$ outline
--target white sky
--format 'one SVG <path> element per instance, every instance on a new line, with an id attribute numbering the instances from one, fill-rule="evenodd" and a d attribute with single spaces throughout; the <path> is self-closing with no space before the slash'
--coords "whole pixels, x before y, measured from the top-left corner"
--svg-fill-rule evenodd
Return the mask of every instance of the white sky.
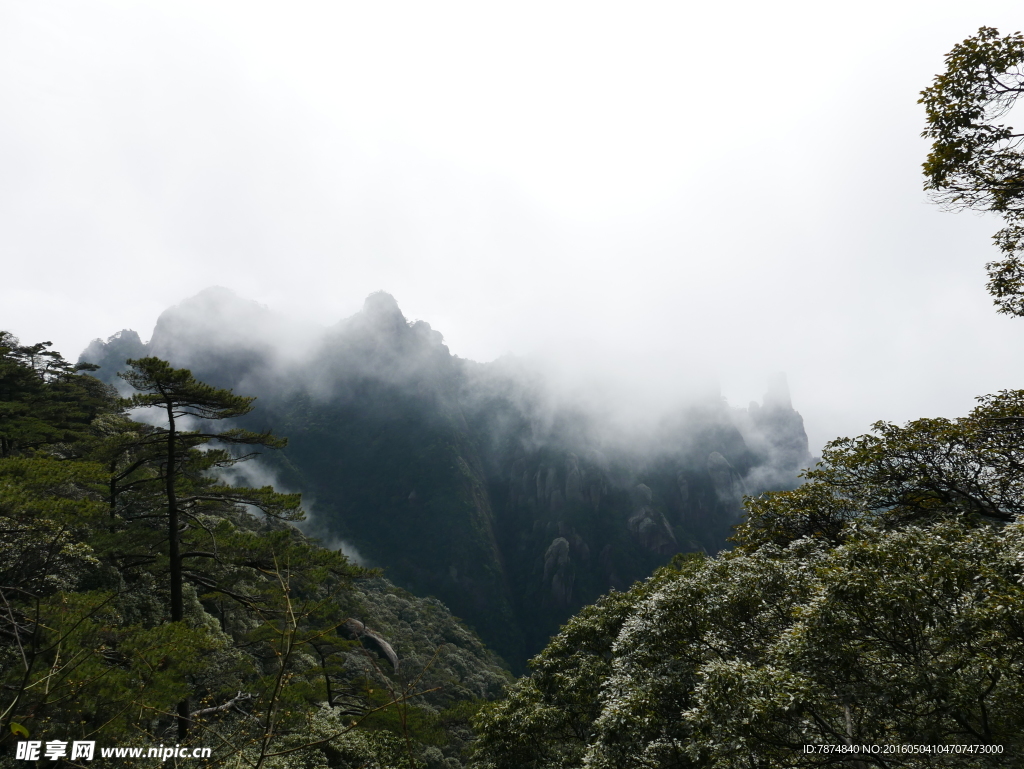
<path id="1" fill-rule="evenodd" d="M 696 379 L 715 376 L 731 404 L 759 398 L 768 376 L 784 370 L 815 447 L 832 436 L 863 432 L 873 420 L 963 414 L 977 394 L 1024 385 L 1024 321 L 997 317 L 983 288 L 997 220 L 943 213 L 927 203 L 921 188 L 923 110 L 915 103 L 953 45 L 985 24 L 1009 33 L 1024 26 L 1020 2 L 644 2 L 158 2 L 0 0 L 0 323 L 28 342 L 49 339 L 71 359 L 91 340 L 130 326 L 147 338 L 160 311 L 210 285 L 223 285 L 286 314 L 327 324 L 354 313 L 371 290 L 386 289 L 409 317 L 429 320 L 457 355 L 485 361 L 507 352 L 545 357 L 580 377 L 613 381 L 639 403 L 657 403 Z"/>

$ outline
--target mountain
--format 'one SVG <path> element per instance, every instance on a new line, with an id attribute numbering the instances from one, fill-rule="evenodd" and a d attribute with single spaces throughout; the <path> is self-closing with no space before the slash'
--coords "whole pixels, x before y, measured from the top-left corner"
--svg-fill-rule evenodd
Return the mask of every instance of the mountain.
<path id="1" fill-rule="evenodd" d="M 384 569 L 391 580 L 414 594 L 437 596 L 518 670 L 573 613 L 613 587 L 622 591 L 679 552 L 720 550 L 741 513 L 741 495 L 796 485 L 796 472 L 811 463 L 802 419 L 792 406 L 783 380 L 776 381 L 762 404 L 736 410 L 719 398 L 709 398 L 666 416 L 657 427 L 640 431 L 611 425 L 605 415 L 557 394 L 541 372 L 511 358 L 481 364 L 451 355 L 440 334 L 423 321 L 407 322 L 394 298 L 382 291 L 368 296 L 362 311 L 326 330 L 301 327 L 224 289 L 209 289 L 162 314 L 148 343 L 128 329 L 87 347 L 81 359 L 100 365 L 97 376 L 113 383 L 126 358 L 152 354 L 191 370 L 200 379 L 259 399 L 246 427 L 273 429 L 290 440 L 285 451 L 260 458 L 261 468 L 280 487 L 302 492 L 312 513 L 305 530 Z"/>

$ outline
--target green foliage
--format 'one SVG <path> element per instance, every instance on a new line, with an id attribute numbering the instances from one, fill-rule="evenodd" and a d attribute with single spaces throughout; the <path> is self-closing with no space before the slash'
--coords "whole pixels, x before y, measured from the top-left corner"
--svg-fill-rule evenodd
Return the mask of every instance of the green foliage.
<path id="1" fill-rule="evenodd" d="M 614 645 L 627 620 L 634 614 L 638 606 L 661 586 L 704 562 L 701 556 L 678 556 L 670 566 L 661 569 L 651 578 L 626 592 L 613 591 L 581 611 L 568 622 L 541 653 L 529 662 L 533 673 L 517 681 L 503 701 L 484 706 L 473 722 L 480 736 L 475 748 L 479 767 L 490 769 L 533 769 L 580 766 L 593 733 L 594 725 L 601 712 L 601 692 L 612 671 Z"/>
<path id="2" fill-rule="evenodd" d="M 96 740 L 99 746 L 173 744 L 176 723 L 181 744 L 213 747 L 213 764 L 228 762 L 254 767 L 457 767 L 467 734 L 463 704 L 498 695 L 507 677 L 478 641 L 440 606 L 420 604 L 301 534 L 288 523 L 303 518 L 299 496 L 231 486 L 217 474 L 243 460 L 231 447 L 284 445 L 266 431 L 207 431 L 209 420 L 247 413 L 253 401 L 208 386 L 154 358 L 136 361 L 129 375 L 145 392 L 124 402 L 109 388 L 77 373 L 43 345 L 21 348 L 6 335 L 0 369 L 5 454 L 0 459 L 0 545 L 8 556 L 0 566 L 0 764 L 17 739 Z M 389 614 L 373 609 L 375 601 L 395 601 L 408 628 L 425 623 L 429 637 L 400 646 L 403 675 L 384 672 L 344 628 L 352 616 L 369 617 L 395 640 L 404 639 L 402 623 L 380 624 Z M 120 409 L 148 405 L 165 409 L 166 427 L 135 423 Z M 175 556 L 178 562 L 180 610 L 173 611 Z M 177 525 L 168 526 L 170 506 L 179 514 Z M 179 730 L 183 717 L 190 727 L 187 737 Z M 168 546 L 169 538 L 178 540 L 177 555 Z M 182 416 L 197 420 L 180 429 Z"/>
<path id="3" fill-rule="evenodd" d="M 863 528 L 836 549 L 808 539 L 783 552 L 769 547 L 723 558 L 692 578 L 675 581 L 642 606 L 618 640 L 613 675 L 608 679 L 589 759 L 591 766 L 749 766 L 755 757 L 759 765 L 821 766 L 834 758 L 801 752 L 804 744 L 999 744 L 1012 757 L 1024 749 L 1017 726 L 1022 719 L 1017 671 L 1024 662 L 1024 648 L 1017 618 L 1024 602 L 1017 559 L 1021 530 L 1017 524 L 1006 530 L 978 530 L 953 520 L 888 532 Z M 969 758 L 955 756 L 891 759 L 900 766 L 1005 766 L 1006 756 Z"/>
<path id="4" fill-rule="evenodd" d="M 804 474 L 807 482 L 796 490 L 768 495 L 747 501 L 748 517 L 738 529 L 737 542 L 748 550 L 771 542 L 781 546 L 805 536 L 820 537 L 835 545 L 853 520 L 889 527 L 931 519 L 937 515 L 958 517 L 968 524 L 1016 521 L 1024 510 L 1024 391 L 1009 390 L 979 398 L 979 405 L 965 417 L 953 419 L 918 419 L 903 427 L 883 422 L 875 423 L 872 434 L 834 440 L 825 447 L 819 467 Z"/>
<path id="5" fill-rule="evenodd" d="M 1018 210 L 1023 189 L 1019 178 L 1021 157 L 1012 127 L 992 124 L 1013 107 L 1022 85 L 1020 66 L 1024 61 L 1024 37 L 1018 33 L 1001 37 L 996 29 L 982 26 L 976 35 L 955 46 L 946 57 L 946 71 L 935 78 L 933 85 L 923 91 L 920 102 L 926 107 L 928 125 L 923 135 L 934 142 L 924 166 L 928 189 L 934 191 L 949 205 L 995 211 Z"/>
<path id="6" fill-rule="evenodd" d="M 379 577 L 357 583 L 351 597 L 359 609 L 355 615 L 379 631 L 392 642 L 402 661 L 398 673 L 386 673 L 373 655 L 360 647 L 345 649 L 340 656 L 344 668 L 363 676 L 361 685 L 355 681 L 335 686 L 335 701 L 346 712 L 362 713 L 364 709 L 353 707 L 352 698 L 355 689 L 374 688 L 374 694 L 403 700 L 402 706 L 373 717 L 367 722 L 400 735 L 408 733 L 426 744 L 437 743 L 427 752 L 435 756 L 426 763 L 439 769 L 461 765 L 473 737 L 469 721 L 482 702 L 494 700 L 502 695 L 511 678 L 499 659 L 483 645 L 479 638 L 454 618 L 440 602 L 432 598 L 419 598 L 395 587 Z"/>
<path id="7" fill-rule="evenodd" d="M 163 411 L 168 425 L 155 427 L 137 443 L 116 442 L 119 449 L 137 459 L 129 465 L 129 475 L 149 469 L 150 473 L 137 481 L 150 487 L 155 480 L 162 484 L 162 501 L 166 504 L 166 552 L 169 589 L 168 613 L 171 622 L 181 622 L 185 619 L 183 594 L 186 561 L 197 557 L 218 559 L 216 540 L 212 550 L 183 551 L 190 523 L 207 531 L 202 519 L 231 512 L 241 503 L 259 507 L 264 514 L 291 520 L 302 520 L 298 495 L 281 495 L 268 488 L 258 490 L 236 489 L 210 479 L 209 474 L 214 469 L 229 467 L 254 455 L 235 456 L 225 449 L 197 450 L 214 440 L 227 446 L 250 445 L 280 448 L 286 443 L 267 432 L 260 434 L 237 428 L 214 433 L 181 429 L 180 420 L 189 418 L 209 422 L 243 416 L 251 411 L 254 398 L 238 396 L 196 380 L 190 370 L 174 368 L 157 357 L 128 360 L 129 370 L 120 376 L 139 392 L 125 402 L 131 408 L 157 408 Z M 187 697 L 177 704 L 178 739 L 184 739 L 191 724 L 189 703 Z M 284 674 L 282 667 L 270 699 L 276 703 Z M 287 635 L 285 661 L 290 657 L 292 635 Z M 277 570 L 282 588 L 287 593 L 286 583 Z M 266 731 L 270 731 L 272 718 L 268 713 Z M 204 587 L 216 587 L 208 582 L 198 580 Z"/>
<path id="8" fill-rule="evenodd" d="M 60 354 L 49 349 L 51 342 L 45 342 L 23 347 L 9 332 L 0 331 L 0 458 L 26 454 L 46 444 L 52 450 L 69 450 L 66 444 L 84 440 L 89 434 L 89 425 L 100 412 L 110 407 L 111 389 L 91 377 L 76 375 L 81 371 L 95 368 L 84 364 L 71 365 Z"/>
<path id="9" fill-rule="evenodd" d="M 611 647 L 626 618 L 640 599 L 636 593 L 619 593 L 614 591 L 572 618 L 543 652 L 530 662 L 535 673 L 519 680 L 501 702 L 484 708 L 473 722 L 481 736 L 476 748 L 484 766 L 500 769 L 576 766 L 580 764 L 593 724 L 600 710 L 598 699 L 600 688 L 610 673 Z"/>
<path id="10" fill-rule="evenodd" d="M 72 462 L 36 457 L 3 460 L 0 464 L 0 545 L 6 557 L 0 567 L 0 584 L 12 589 L 48 595 L 57 590 L 74 588 L 86 570 L 97 563 L 92 549 L 84 540 L 88 532 L 102 517 L 105 510 L 103 504 L 86 492 L 89 487 L 101 481 L 103 475 L 101 466 L 85 462 Z"/>
<path id="11" fill-rule="evenodd" d="M 1024 90 L 1024 37 L 1019 33 L 1002 36 L 993 28 L 981 27 L 976 35 L 955 46 L 946 57 L 946 71 L 936 77 L 931 87 L 923 91 L 921 101 L 927 111 L 927 126 L 923 135 L 932 141 L 932 148 L 923 167 L 926 178 L 925 188 L 931 192 L 935 200 L 951 208 L 996 212 L 1003 216 L 1007 226 L 993 237 L 1004 257 L 987 265 L 990 279 L 988 286 L 999 312 L 1017 316 L 1024 315 L 1024 264 L 1021 260 L 1024 243 L 1024 155 L 1021 151 L 1022 134 L 1012 127 L 996 122 L 1009 113 Z"/>

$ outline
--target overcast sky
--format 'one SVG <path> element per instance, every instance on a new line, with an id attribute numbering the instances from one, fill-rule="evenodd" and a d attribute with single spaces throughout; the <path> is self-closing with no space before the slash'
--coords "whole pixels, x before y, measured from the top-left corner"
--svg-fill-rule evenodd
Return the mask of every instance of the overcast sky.
<path id="1" fill-rule="evenodd" d="M 1024 386 L 1024 321 L 997 317 L 983 288 L 997 219 L 943 213 L 926 201 L 919 169 L 926 153 L 918 94 L 942 67 L 944 53 L 983 24 L 1009 33 L 1024 27 L 1020 2 L 915 0 L 876 2 L 437 2 L 128 2 L 0 0 L 0 323 L 27 342 L 50 340 L 71 359 L 92 339 L 132 327 L 148 338 L 159 312 L 210 285 L 222 285 L 287 315 L 328 325 L 355 312 L 371 290 L 393 293 L 407 317 L 430 321 L 455 354 L 485 362 L 505 353 L 539 356 L 581 377 L 616 381 L 626 398 L 653 403 L 710 376 L 736 406 L 759 397 L 770 375 L 784 371 L 815 448 L 836 435 L 863 433 L 873 420 L 962 415 L 981 393 Z"/>

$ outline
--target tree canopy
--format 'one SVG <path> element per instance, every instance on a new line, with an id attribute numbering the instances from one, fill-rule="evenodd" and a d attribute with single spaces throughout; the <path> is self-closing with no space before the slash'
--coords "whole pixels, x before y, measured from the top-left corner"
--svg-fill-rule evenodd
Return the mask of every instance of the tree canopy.
<path id="1" fill-rule="evenodd" d="M 30 452 L 45 445 L 52 448 L 63 443 L 64 449 L 88 436 L 90 422 L 108 406 L 112 395 L 107 386 L 92 378 L 76 375 L 91 368 L 88 364 L 78 365 L 70 364 L 46 342 L 23 346 L 10 332 L 0 331 L 0 458 Z"/>
<path id="2" fill-rule="evenodd" d="M 981 27 L 977 34 L 956 45 L 946 56 L 946 68 L 920 96 L 928 117 L 924 136 L 932 141 L 932 148 L 924 164 L 925 186 L 936 201 L 950 208 L 992 212 L 1002 215 L 1006 225 L 993 237 L 1003 257 L 988 264 L 989 279 L 988 288 L 1000 313 L 1024 317 L 1024 201 L 1024 131 L 999 122 L 1010 114 L 1024 90 L 1024 37 L 1019 33 L 1001 36 L 996 28 Z"/>

